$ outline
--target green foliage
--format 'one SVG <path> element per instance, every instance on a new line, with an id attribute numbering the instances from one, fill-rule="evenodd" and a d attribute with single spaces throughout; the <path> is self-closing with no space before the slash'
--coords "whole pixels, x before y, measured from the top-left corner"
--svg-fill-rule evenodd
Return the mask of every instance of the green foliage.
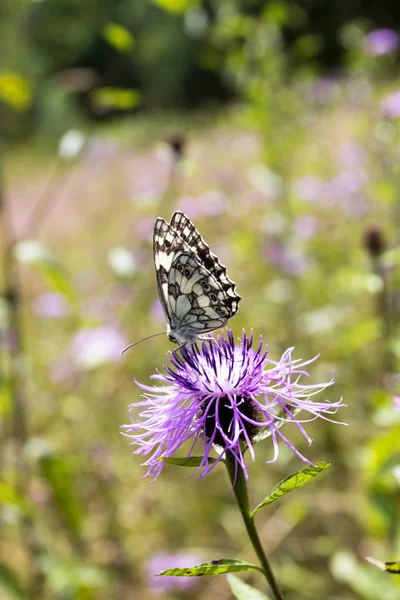
<path id="1" fill-rule="evenodd" d="M 155 5 L 159 7 L 168 12 L 175 14 L 181 14 L 185 12 L 189 8 L 198 4 L 199 4 L 200 0 L 151 0 Z"/>
<path id="2" fill-rule="evenodd" d="M 254 570 L 261 572 L 264 572 L 260 567 L 244 561 L 227 559 L 221 559 L 202 563 L 192 567 L 178 568 L 172 568 L 162 571 L 157 575 L 168 576 L 188 577 L 221 575 L 221 574 Z"/>
<path id="3" fill-rule="evenodd" d="M 91 95 L 93 107 L 97 110 L 108 110 L 112 109 L 117 110 L 131 110 L 140 105 L 140 93 L 134 90 L 122 89 L 108 87 L 106 88 L 98 88 Z"/>
<path id="4" fill-rule="evenodd" d="M 73 467 L 73 463 L 71 458 L 51 453 L 46 453 L 39 459 L 39 466 L 41 475 L 48 485 L 51 490 L 52 496 L 57 508 L 73 538 L 79 543 L 82 535 L 83 511 L 82 503 L 76 490 L 75 481 L 75 476 L 76 468 Z"/>
<path id="5" fill-rule="evenodd" d="M 103 30 L 103 35 L 107 42 L 113 47 L 120 52 L 130 52 L 134 47 L 135 43 L 134 38 L 130 31 L 125 27 L 117 23 L 108 22 L 105 26 Z"/>
<path id="6" fill-rule="evenodd" d="M 14 252 L 15 256 L 19 262 L 31 265 L 37 268 L 44 279 L 48 287 L 54 291 L 64 295 L 72 302 L 75 298 L 75 293 L 69 277 L 64 268 L 39 241 L 33 240 L 25 240 L 17 243 L 14 248 Z"/>
<path id="7" fill-rule="evenodd" d="M 3 590 L 7 595 L 10 600 L 28 600 L 29 596 L 21 582 L 19 577 L 17 573 L 10 569 L 7 565 L 0 563 L 0 591 Z"/>
<path id="8" fill-rule="evenodd" d="M 29 82 L 18 74 L 12 72 L 4 73 L 0 73 L 0 100 L 12 106 L 17 111 L 26 111 L 31 106 L 32 100 L 32 90 Z"/>
<path id="9" fill-rule="evenodd" d="M 228 574 L 227 579 L 232 592 L 234 596 L 237 600 L 270 600 L 267 596 L 251 586 L 243 582 L 238 578 L 232 574 Z"/>
<path id="10" fill-rule="evenodd" d="M 288 476 L 276 485 L 267 497 L 256 507 L 252 513 L 253 516 L 261 509 L 277 500 L 286 494 L 293 491 L 309 482 L 326 469 L 330 467 L 330 462 L 317 462 L 315 467 L 311 466 L 303 470 Z"/>

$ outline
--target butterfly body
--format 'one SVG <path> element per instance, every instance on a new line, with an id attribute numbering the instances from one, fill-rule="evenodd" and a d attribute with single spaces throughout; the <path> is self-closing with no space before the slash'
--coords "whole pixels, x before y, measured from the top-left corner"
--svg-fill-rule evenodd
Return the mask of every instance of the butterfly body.
<path id="1" fill-rule="evenodd" d="M 240 298 L 235 290 L 235 284 L 227 277 L 226 269 L 211 251 L 187 216 L 178 211 L 173 214 L 170 224 L 161 218 L 157 219 L 154 227 L 153 246 L 158 292 L 167 323 L 167 335 L 172 342 L 182 345 L 193 342 L 204 334 L 224 326 L 231 317 L 237 312 Z"/>

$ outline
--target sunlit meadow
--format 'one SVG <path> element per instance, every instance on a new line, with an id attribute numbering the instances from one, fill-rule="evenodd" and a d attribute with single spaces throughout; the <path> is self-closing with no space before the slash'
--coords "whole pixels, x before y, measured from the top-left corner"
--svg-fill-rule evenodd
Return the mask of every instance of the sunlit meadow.
<path id="1" fill-rule="evenodd" d="M 11 250 L 18 274 L 18 326 L 22 347 L 16 356 L 6 297 L 0 304 L 4 374 L 0 403 L 1 499 L 0 598 L 23 598 L 32 562 L 36 561 L 42 598 L 129 599 L 232 599 L 226 578 L 156 578 L 159 571 L 223 557 L 255 560 L 231 496 L 231 485 L 221 464 L 199 479 L 192 470 L 166 464 L 156 482 L 152 482 L 120 429 L 129 420 L 127 407 L 141 400 L 134 378 L 143 384 L 169 360 L 166 354 L 173 349 L 166 336 L 148 339 L 121 356 L 124 346 L 167 328 L 157 295 L 151 242 L 155 217 L 169 218 L 175 209 L 188 214 L 227 269 L 242 297 L 239 313 L 228 323 L 236 339 L 252 329 L 268 344 L 268 356 L 277 361 L 293 345 L 293 358 L 305 360 L 318 355 L 306 383 L 315 384 L 336 378 L 328 398 L 346 403 L 339 416 L 349 426 L 339 427 L 319 419 L 306 425 L 312 445 L 293 424 L 285 424 L 284 433 L 309 461 L 331 461 L 331 466 L 320 478 L 257 515 L 258 531 L 286 600 L 399 599 L 400 580 L 376 568 L 364 559 L 398 560 L 400 556 L 399 501 L 400 396 L 399 367 L 400 87 L 379 77 L 377 62 L 397 50 L 397 38 L 368 38 L 363 54 L 354 51 L 346 77 L 299 77 L 286 86 L 278 75 L 274 91 L 259 88 L 260 81 L 244 81 L 242 101 L 223 109 L 191 113 L 129 116 L 90 128 L 78 123 L 57 140 L 35 139 L 26 146 L 8 147 L 3 158 L 3 190 L 9 218 L 2 230 L 21 240 Z M 256 446 L 257 461 L 247 460 L 252 504 L 259 502 L 281 479 L 305 466 L 286 444 L 281 444 L 278 461 L 268 440 Z M 21 387 L 23 426 L 11 404 L 16 379 Z M 259 589 L 264 589 L 258 574 L 245 574 L 241 579 Z M 177 455 L 186 457 L 191 441 Z"/>

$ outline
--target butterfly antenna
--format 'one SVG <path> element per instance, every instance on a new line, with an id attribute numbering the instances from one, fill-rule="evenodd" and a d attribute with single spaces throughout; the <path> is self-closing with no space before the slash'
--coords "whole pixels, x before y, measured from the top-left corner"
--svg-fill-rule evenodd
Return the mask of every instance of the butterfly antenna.
<path id="1" fill-rule="evenodd" d="M 120 356 L 121 356 L 129 349 L 141 343 L 142 342 L 147 340 L 161 335 L 165 335 L 165 332 L 158 332 L 160 333 L 153 334 L 144 338 L 141 339 L 131 344 L 126 347 L 121 351 Z"/>

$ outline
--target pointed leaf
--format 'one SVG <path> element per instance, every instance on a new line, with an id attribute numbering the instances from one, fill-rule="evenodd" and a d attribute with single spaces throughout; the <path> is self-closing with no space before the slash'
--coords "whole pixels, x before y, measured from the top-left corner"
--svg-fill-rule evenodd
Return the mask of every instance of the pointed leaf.
<path id="1" fill-rule="evenodd" d="M 227 573 L 254 570 L 264 573 L 264 571 L 259 567 L 250 563 L 238 560 L 224 559 L 201 563 L 192 567 L 180 568 L 173 568 L 162 571 L 156 575 L 187 577 L 217 575 Z"/>
<path id="2" fill-rule="evenodd" d="M 231 574 L 227 574 L 227 579 L 232 592 L 234 596 L 237 600 L 270 600 L 267 596 L 256 589 L 240 580 L 239 578 Z"/>
<path id="3" fill-rule="evenodd" d="M 205 457 L 192 457 L 182 458 L 164 457 L 160 457 L 159 460 L 165 463 L 174 465 L 178 466 L 193 467 L 198 467 L 203 461 Z M 213 463 L 217 460 L 209 456 L 208 462 Z"/>
<path id="4" fill-rule="evenodd" d="M 400 561 L 387 561 L 383 563 L 371 557 L 367 557 L 367 560 L 372 564 L 373 564 L 382 570 L 393 574 L 397 574 L 400 575 Z"/>
<path id="5" fill-rule="evenodd" d="M 18 575 L 5 564 L 0 563 L 0 591 L 1 589 L 5 590 L 9 598 L 15 600 L 28 600 L 28 594 L 24 589 L 22 584 L 19 580 Z"/>
<path id="6" fill-rule="evenodd" d="M 256 507 L 252 513 L 252 517 L 261 509 L 277 500 L 284 495 L 304 485 L 330 466 L 330 462 L 318 462 L 315 467 L 311 466 L 303 470 L 293 474 L 285 478 L 275 486 L 269 495 L 265 498 L 263 502 Z"/>

